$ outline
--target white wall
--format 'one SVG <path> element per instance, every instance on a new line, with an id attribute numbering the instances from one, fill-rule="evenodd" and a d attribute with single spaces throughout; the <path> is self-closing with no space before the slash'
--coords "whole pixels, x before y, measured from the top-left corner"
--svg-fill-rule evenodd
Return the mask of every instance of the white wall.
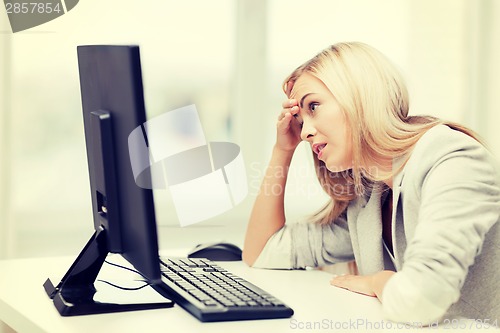
<path id="1" fill-rule="evenodd" d="M 481 130 L 484 129 L 485 135 L 491 149 L 497 158 L 500 159 L 500 130 L 499 132 L 500 120 L 499 93 L 500 91 L 500 42 L 500 20 L 498 19 L 500 12 L 500 1 L 489 0 L 485 2 L 481 12 L 482 16 L 487 16 L 487 19 L 478 16 L 477 21 L 487 20 L 478 34 L 483 37 L 482 42 L 481 54 L 478 54 L 476 60 L 481 68 L 481 74 L 477 89 L 484 92 L 484 96 L 480 96 L 477 100 L 479 107 L 484 108 L 484 115 L 479 112 L 482 125 Z M 484 105 L 480 103 L 484 97 Z"/>
<path id="2" fill-rule="evenodd" d="M 10 107 L 10 75 L 11 55 L 10 38 L 0 38 L 0 77 L 2 78 L 0 81 L 0 258 L 6 257 L 10 250 L 11 244 L 10 240 L 14 237 L 11 236 L 10 219 L 10 149 L 10 112 L 6 112 Z M 0 16 L 0 30 L 7 30 L 9 27 L 7 22 L 1 14 Z"/>

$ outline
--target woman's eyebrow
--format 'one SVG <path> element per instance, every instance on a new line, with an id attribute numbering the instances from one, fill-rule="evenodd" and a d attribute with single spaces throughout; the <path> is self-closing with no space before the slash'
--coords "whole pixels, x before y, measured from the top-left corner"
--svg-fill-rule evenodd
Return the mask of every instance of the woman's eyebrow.
<path id="1" fill-rule="evenodd" d="M 300 107 L 301 109 L 303 108 L 303 104 L 305 99 L 306 98 L 311 95 L 316 93 L 308 93 L 304 95 L 301 99 L 299 105 L 300 103 Z"/>

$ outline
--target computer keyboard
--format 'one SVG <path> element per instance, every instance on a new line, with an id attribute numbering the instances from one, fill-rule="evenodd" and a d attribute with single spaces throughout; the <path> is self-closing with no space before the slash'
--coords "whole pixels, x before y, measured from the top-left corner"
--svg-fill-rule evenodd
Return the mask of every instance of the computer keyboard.
<path id="1" fill-rule="evenodd" d="M 202 322 L 218 321 L 282 318 L 293 316 L 293 310 L 278 299 L 249 282 L 229 272 L 208 259 L 168 258 L 160 258 L 162 278 L 170 298 Z"/>

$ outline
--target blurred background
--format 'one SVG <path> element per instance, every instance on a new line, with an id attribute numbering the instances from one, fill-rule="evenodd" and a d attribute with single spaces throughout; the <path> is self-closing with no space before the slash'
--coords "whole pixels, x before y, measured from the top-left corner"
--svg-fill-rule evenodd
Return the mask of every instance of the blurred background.
<path id="1" fill-rule="evenodd" d="M 93 232 L 93 228 L 76 53 L 76 46 L 87 44 L 140 44 L 146 107 L 149 117 L 192 103 L 196 104 L 208 141 L 232 141 L 240 145 L 247 168 L 250 193 L 244 202 L 232 210 L 213 219 L 185 228 L 180 227 L 168 191 L 154 191 L 161 249 L 181 247 L 192 248 L 198 243 L 225 240 L 241 245 L 250 210 L 275 139 L 275 121 L 285 97 L 281 89 L 282 80 L 296 67 L 330 44 L 342 41 L 363 41 L 381 50 L 400 68 L 409 86 L 412 114 L 430 114 L 468 125 L 482 135 L 496 156 L 500 156 L 500 118 L 497 102 L 500 84 L 500 1 L 489 0 L 187 0 L 182 1 L 82 0 L 73 10 L 49 23 L 12 35 L 5 10 L 0 11 L 0 258 L 7 258 L 64 255 L 77 255 Z M 287 213 L 291 222 L 306 218 L 326 201 L 316 181 L 308 148 L 302 144 L 294 159 L 287 194 Z"/>

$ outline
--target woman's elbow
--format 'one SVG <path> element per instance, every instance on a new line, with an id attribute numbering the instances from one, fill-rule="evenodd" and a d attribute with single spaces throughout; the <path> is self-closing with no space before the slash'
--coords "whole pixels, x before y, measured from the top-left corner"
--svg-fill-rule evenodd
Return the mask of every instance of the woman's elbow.
<path id="1" fill-rule="evenodd" d="M 404 306 L 399 306 L 399 309 L 395 310 L 394 308 L 390 309 L 383 304 L 383 312 L 385 317 L 390 320 L 394 322 L 401 323 L 417 327 L 424 327 L 432 325 L 437 323 L 442 320 L 446 313 L 446 309 L 436 307 L 432 308 L 428 307 L 427 309 L 423 310 L 421 306 L 416 305 L 403 307 Z"/>
<path id="2" fill-rule="evenodd" d="M 243 249 L 242 254 L 242 261 L 250 267 L 252 267 L 254 264 L 257 258 L 257 256 L 256 255 L 252 255 L 248 250 Z"/>
<path id="3" fill-rule="evenodd" d="M 384 316 L 391 321 L 421 326 L 427 326 L 440 321 L 456 298 L 453 292 L 447 292 L 442 290 L 439 298 L 432 296 L 429 297 L 429 293 L 414 285 L 412 280 L 403 274 L 397 273 L 388 281 L 384 288 L 381 298 Z"/>

